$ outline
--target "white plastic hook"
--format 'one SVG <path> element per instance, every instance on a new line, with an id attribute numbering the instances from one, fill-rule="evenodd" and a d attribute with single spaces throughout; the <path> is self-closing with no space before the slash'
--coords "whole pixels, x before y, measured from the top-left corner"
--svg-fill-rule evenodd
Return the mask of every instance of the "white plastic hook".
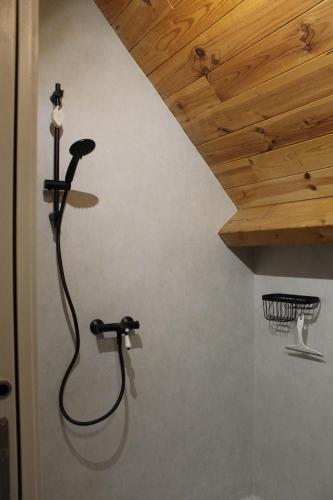
<path id="1" fill-rule="evenodd" d="M 52 117 L 51 115 L 52 122 L 55 127 L 59 128 L 62 126 L 64 118 L 64 113 L 61 107 L 59 106 L 55 106 L 52 111 Z"/>
<path id="2" fill-rule="evenodd" d="M 298 341 L 296 345 L 288 345 L 287 344 L 286 349 L 296 351 L 301 353 L 308 354 L 316 356 L 323 357 L 323 354 L 309 347 L 304 343 L 303 336 L 304 319 L 304 315 L 302 312 L 298 317 L 297 321 L 298 337 Z"/>

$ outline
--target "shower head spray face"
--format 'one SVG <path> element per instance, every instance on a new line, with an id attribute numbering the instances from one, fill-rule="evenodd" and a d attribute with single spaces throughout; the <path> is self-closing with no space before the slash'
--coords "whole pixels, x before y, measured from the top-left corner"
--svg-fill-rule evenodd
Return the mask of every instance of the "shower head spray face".
<path id="1" fill-rule="evenodd" d="M 95 148 L 95 142 L 91 139 L 83 139 L 78 141 L 77 141 L 71 145 L 69 151 L 72 156 L 72 158 L 67 170 L 65 178 L 66 182 L 71 183 L 74 177 L 75 172 L 79 161 L 82 157 L 87 155 L 92 152 Z"/>
<path id="2" fill-rule="evenodd" d="M 80 158 L 83 156 L 90 154 L 95 148 L 95 142 L 91 139 L 81 139 L 72 144 L 69 150 L 70 153 L 73 157 Z"/>

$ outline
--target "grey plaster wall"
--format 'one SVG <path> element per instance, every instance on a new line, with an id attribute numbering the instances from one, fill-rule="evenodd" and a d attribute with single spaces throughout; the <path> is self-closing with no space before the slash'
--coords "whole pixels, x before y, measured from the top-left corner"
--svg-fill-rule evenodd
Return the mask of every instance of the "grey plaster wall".
<path id="1" fill-rule="evenodd" d="M 74 500 L 223 500 L 238 499 L 251 493 L 252 471 L 253 387 L 253 274 L 219 239 L 216 232 L 234 210 L 233 205 L 157 94 L 112 31 L 92 0 L 43 1 L 41 6 L 39 113 L 38 248 L 38 313 L 42 487 L 44 500 Z M 95 317 L 115 321 L 128 313 L 141 320 L 142 327 L 134 349 L 126 356 L 127 390 L 124 402 L 112 419 L 94 429 L 80 429 L 63 423 L 59 415 L 57 397 L 60 381 L 73 350 L 73 343 L 60 298 L 54 244 L 48 220 L 51 205 L 42 196 L 43 179 L 50 177 L 52 170 L 52 139 L 49 129 L 51 108 L 49 97 L 55 82 L 61 82 L 65 90 L 65 119 L 61 150 L 62 175 L 69 159 L 68 146 L 78 138 L 91 137 L 97 142 L 96 150 L 79 165 L 63 226 L 63 252 L 68 281 L 78 311 L 82 333 L 81 357 L 66 391 L 67 410 L 77 418 L 91 418 L 109 409 L 121 383 L 113 341 L 97 341 L 88 331 L 89 322 Z"/>
<path id="2" fill-rule="evenodd" d="M 332 332 L 333 286 L 332 248 L 309 247 L 281 248 L 276 247 L 257 249 L 255 261 L 256 270 L 255 285 L 256 308 L 255 335 L 255 420 L 254 465 L 255 490 L 266 500 L 331 500 L 333 496 L 333 448 L 332 444 L 333 428 L 333 336 Z M 277 333 L 263 317 L 261 298 L 262 294 L 273 292 L 298 293 L 308 295 L 317 295 L 321 298 L 322 306 L 317 320 L 308 327 L 308 344 L 325 354 L 323 362 L 309 359 L 285 351 L 285 345 L 296 340 L 295 333 L 290 332 L 288 338 L 284 332 Z"/>

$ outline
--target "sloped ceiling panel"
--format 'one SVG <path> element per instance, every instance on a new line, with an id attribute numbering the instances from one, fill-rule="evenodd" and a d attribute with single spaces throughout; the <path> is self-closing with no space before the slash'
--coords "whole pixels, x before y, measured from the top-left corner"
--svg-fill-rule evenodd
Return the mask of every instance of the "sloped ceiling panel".
<path id="1" fill-rule="evenodd" d="M 97 4 L 134 58 L 153 84 L 238 208 L 238 212 L 219 232 L 228 245 L 333 243 L 333 0 L 183 0 L 96 0 Z"/>

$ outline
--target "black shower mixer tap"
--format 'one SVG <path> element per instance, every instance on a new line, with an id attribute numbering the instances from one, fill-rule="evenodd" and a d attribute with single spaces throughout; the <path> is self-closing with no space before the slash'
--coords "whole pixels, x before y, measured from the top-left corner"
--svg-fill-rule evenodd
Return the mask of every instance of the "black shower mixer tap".
<path id="1" fill-rule="evenodd" d="M 133 317 L 126 316 L 118 323 L 105 323 L 99 319 L 94 319 L 90 324 L 90 328 L 91 332 L 95 335 L 106 332 L 113 332 L 117 333 L 118 342 L 121 337 L 121 335 L 125 335 L 125 345 L 127 349 L 131 349 L 131 343 L 129 337 L 130 331 L 136 330 L 140 328 L 140 323 L 132 318 Z"/>

